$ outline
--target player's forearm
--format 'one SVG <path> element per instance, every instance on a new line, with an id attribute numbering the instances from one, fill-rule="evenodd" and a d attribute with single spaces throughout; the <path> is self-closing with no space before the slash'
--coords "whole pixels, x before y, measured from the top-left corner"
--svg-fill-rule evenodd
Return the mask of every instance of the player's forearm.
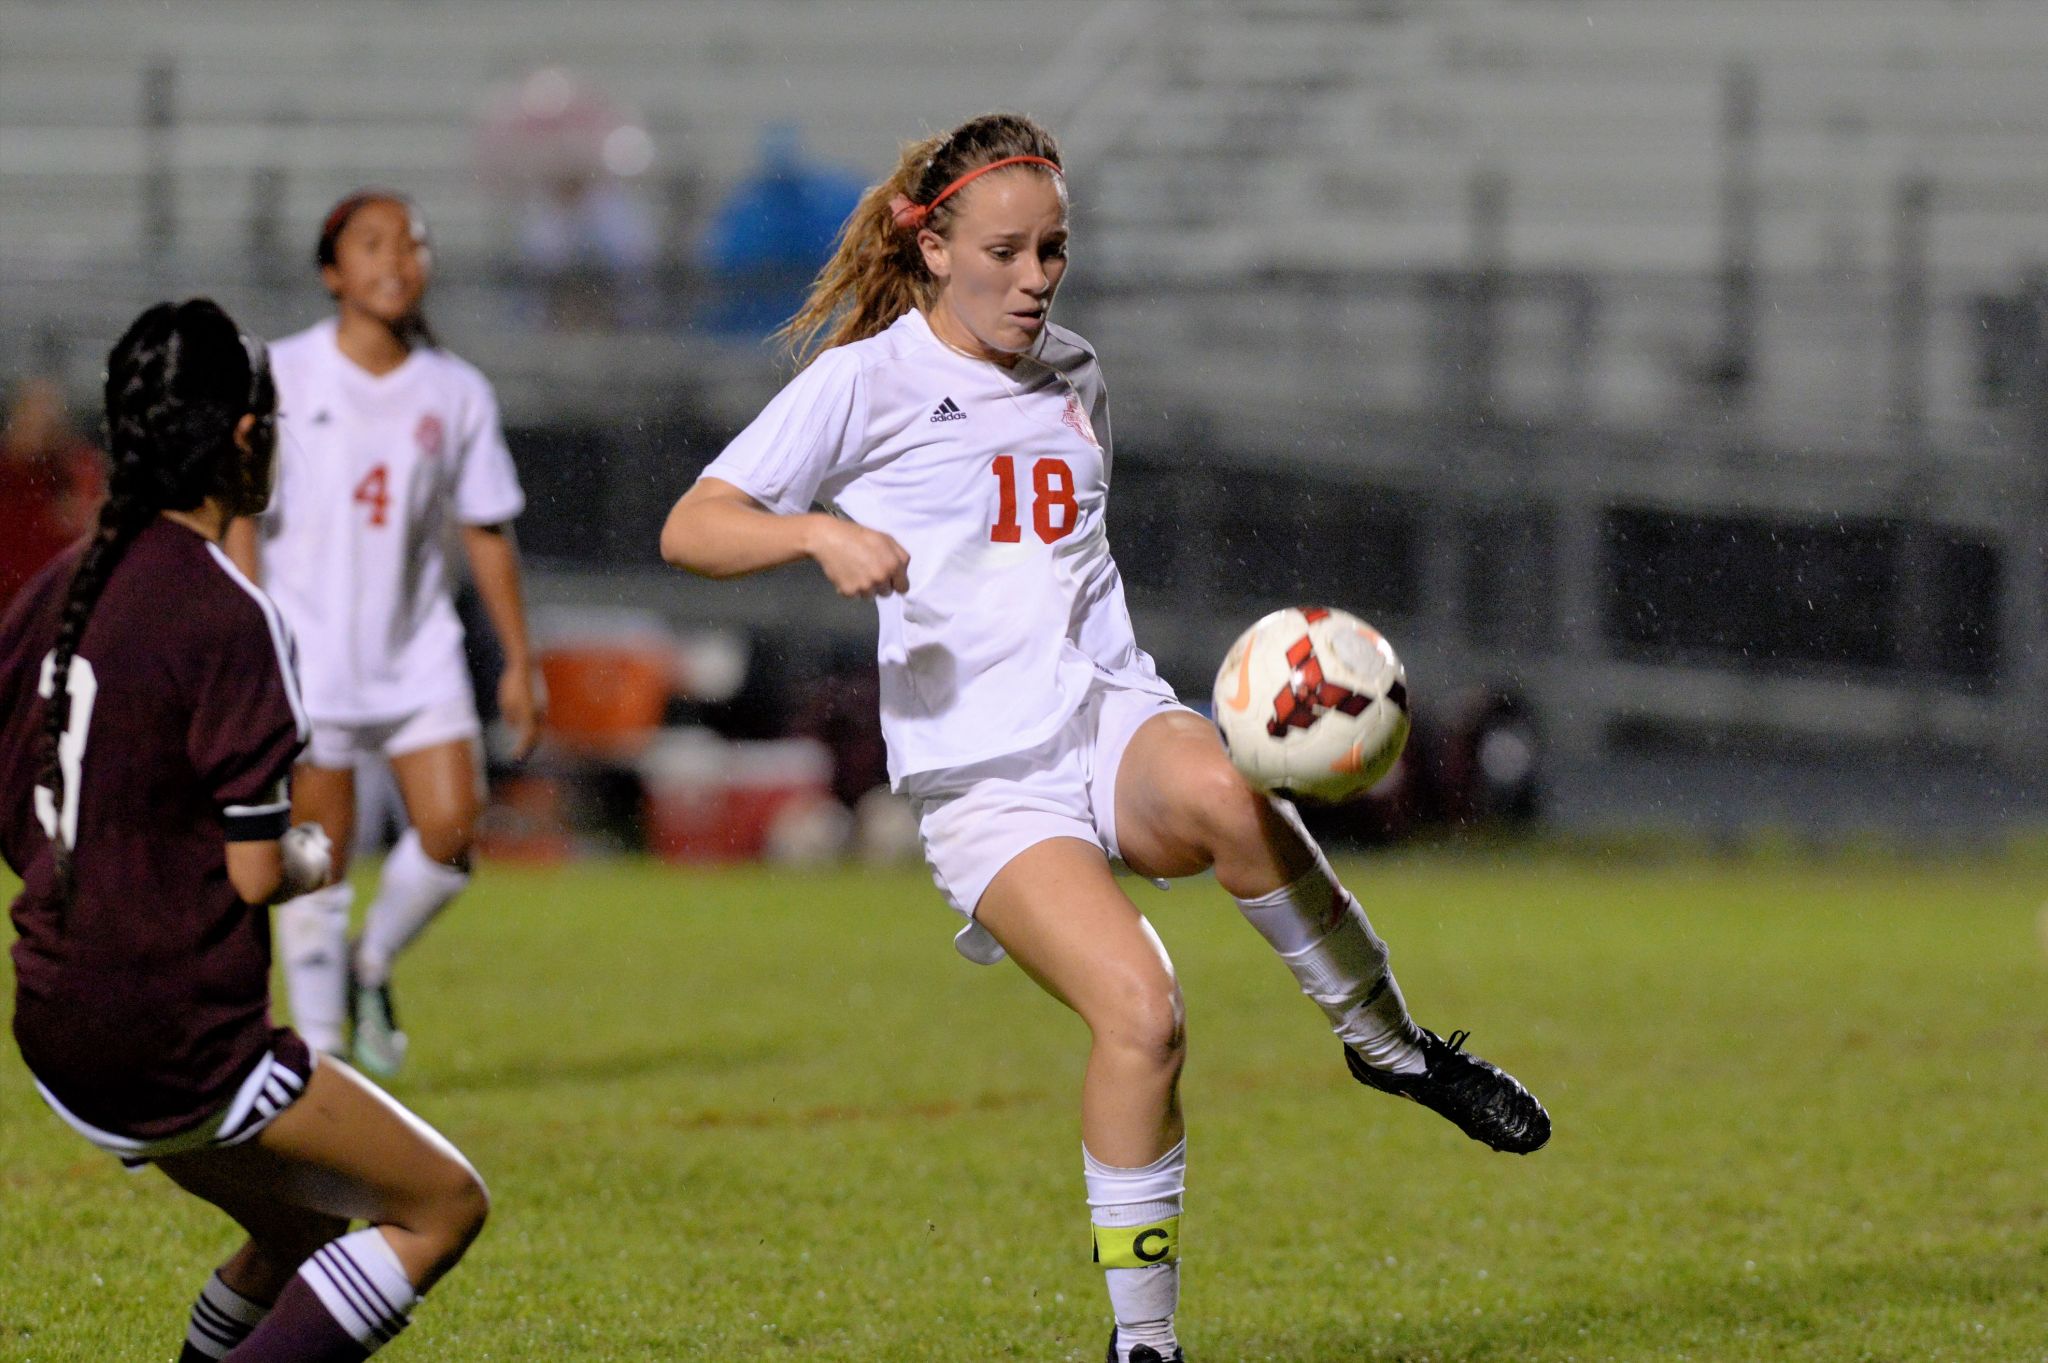
<path id="1" fill-rule="evenodd" d="M 494 629 L 508 669 L 528 667 L 531 659 L 517 545 L 510 524 L 495 526 L 464 526 L 463 539 L 476 588 Z"/>
<path id="2" fill-rule="evenodd" d="M 663 561 L 700 576 L 716 579 L 739 577 L 811 557 L 817 522 L 827 518 L 813 514 L 779 515 L 741 499 L 700 495 L 695 488 L 674 506 L 661 532 L 660 545 Z"/>

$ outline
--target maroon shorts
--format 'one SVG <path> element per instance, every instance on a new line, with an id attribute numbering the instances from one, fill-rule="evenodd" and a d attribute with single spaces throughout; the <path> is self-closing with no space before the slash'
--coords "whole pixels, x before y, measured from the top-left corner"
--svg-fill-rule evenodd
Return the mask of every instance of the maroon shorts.
<path id="1" fill-rule="evenodd" d="M 304 1041 L 291 1028 L 276 1028 L 269 1048 L 259 1054 L 239 1081 L 231 1099 L 197 1123 L 171 1135 L 143 1138 L 97 1127 L 74 1114 L 39 1078 L 35 1084 L 43 1099 L 60 1118 L 91 1143 L 133 1167 L 164 1156 L 236 1145 L 252 1139 L 303 1094 L 316 1060 Z"/>

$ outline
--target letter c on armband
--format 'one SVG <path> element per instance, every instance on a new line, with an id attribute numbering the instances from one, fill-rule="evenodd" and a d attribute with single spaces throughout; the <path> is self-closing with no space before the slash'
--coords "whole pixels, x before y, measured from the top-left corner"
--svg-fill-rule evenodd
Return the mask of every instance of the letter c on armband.
<path id="1" fill-rule="evenodd" d="M 1139 1268 L 1176 1261 L 1178 1257 L 1178 1236 L 1179 1216 L 1159 1222 L 1137 1227 L 1092 1227 L 1094 1240 L 1094 1261 L 1106 1268 Z"/>

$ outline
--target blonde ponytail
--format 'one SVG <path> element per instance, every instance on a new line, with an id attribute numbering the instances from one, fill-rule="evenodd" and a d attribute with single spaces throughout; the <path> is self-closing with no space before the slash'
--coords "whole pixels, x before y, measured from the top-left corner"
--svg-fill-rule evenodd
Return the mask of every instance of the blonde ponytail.
<path id="1" fill-rule="evenodd" d="M 867 190 L 839 233 L 833 254 L 818 274 L 802 307 L 775 335 L 801 367 L 823 350 L 877 336 L 906 312 L 930 303 L 934 285 L 917 244 L 917 231 L 899 225 L 891 202 L 899 198 L 926 205 L 945 187 L 963 175 L 997 160 L 1019 156 L 1040 157 L 1059 165 L 1058 145 L 1050 133 L 1023 114 L 990 114 L 970 120 L 946 135 L 905 144 L 892 175 Z M 959 195 L 937 205 L 924 225 L 944 237 Z"/>
<path id="2" fill-rule="evenodd" d="M 895 224 L 890 202 L 898 196 L 911 197 L 944 139 L 936 137 L 905 144 L 894 172 L 883 182 L 869 187 L 841 229 L 832 256 L 818 274 L 802 307 L 774 336 L 802 366 L 820 351 L 877 335 L 907 311 L 926 302 L 931 282 L 913 233 L 906 233 Z"/>

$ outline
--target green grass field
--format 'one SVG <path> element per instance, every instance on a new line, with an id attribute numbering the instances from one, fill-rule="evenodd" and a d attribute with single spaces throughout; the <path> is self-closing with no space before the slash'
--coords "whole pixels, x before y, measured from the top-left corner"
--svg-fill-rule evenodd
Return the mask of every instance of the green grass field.
<path id="1" fill-rule="evenodd" d="M 2042 865 L 1673 861 L 1622 865 L 1547 853 L 1407 854 L 1347 868 L 1382 928 L 1417 1016 L 1508 1065 L 1550 1104 L 1558 1134 L 1528 1160 L 1490 1154 L 1429 1114 L 1354 1086 L 1318 1016 L 1211 882 L 1135 891 L 1175 954 L 1190 1006 L 1191 1187 L 1185 1231 L 1183 1337 L 1195 1362 L 2048 1359 L 2048 964 L 2038 912 L 2048 886 Z M 493 1224 L 389 1356 L 422 1359 L 1098 1360 L 1108 1319 L 1081 1206 L 1076 1095 L 1085 1031 L 1012 969 L 968 966 L 923 873 L 687 873 L 623 862 L 551 871 L 494 866 L 406 963 L 399 978 L 417 1063 L 394 1089 L 470 1154 L 494 1189 Z M 125 1176 L 45 1112 L 10 1046 L 0 1060 L 0 1359 L 169 1359 L 192 1293 L 234 1240 L 226 1221 L 151 1174 Z"/>

